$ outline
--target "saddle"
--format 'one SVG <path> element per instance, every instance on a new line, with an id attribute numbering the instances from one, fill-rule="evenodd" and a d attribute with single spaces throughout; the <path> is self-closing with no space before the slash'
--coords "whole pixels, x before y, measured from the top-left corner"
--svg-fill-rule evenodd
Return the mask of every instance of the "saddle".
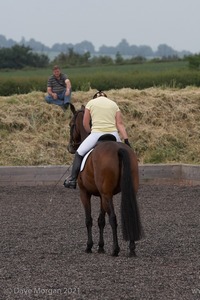
<path id="1" fill-rule="evenodd" d="M 115 136 L 112 134 L 104 134 L 101 136 L 100 137 L 97 142 L 98 144 L 98 142 L 107 141 L 117 141 Z"/>
<path id="2" fill-rule="evenodd" d="M 109 141 L 115 141 L 115 142 L 117 141 L 115 136 L 111 134 L 103 134 L 98 140 L 95 146 L 96 147 L 100 142 Z M 84 157 L 82 161 L 80 171 L 82 171 L 83 170 L 87 159 L 90 154 L 93 150 L 95 148 L 93 148 L 87 152 Z"/>

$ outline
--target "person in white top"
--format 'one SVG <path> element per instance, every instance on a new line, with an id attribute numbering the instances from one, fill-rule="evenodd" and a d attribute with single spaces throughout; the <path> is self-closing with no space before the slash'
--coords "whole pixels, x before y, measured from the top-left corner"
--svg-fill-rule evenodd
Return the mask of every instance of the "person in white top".
<path id="1" fill-rule="evenodd" d="M 72 168 L 71 176 L 64 181 L 64 187 L 76 189 L 76 183 L 80 168 L 83 157 L 88 151 L 94 147 L 100 137 L 105 134 L 112 134 L 116 139 L 116 141 L 121 142 L 120 134 L 126 145 L 130 146 L 127 133 L 125 127 L 123 123 L 122 116 L 119 108 L 117 104 L 113 100 L 109 99 L 105 93 L 99 90 L 93 97 L 86 105 L 83 120 L 83 125 L 85 129 L 88 133 L 88 137 L 84 140 L 76 151 L 74 160 Z M 90 125 L 92 121 L 92 127 Z"/>

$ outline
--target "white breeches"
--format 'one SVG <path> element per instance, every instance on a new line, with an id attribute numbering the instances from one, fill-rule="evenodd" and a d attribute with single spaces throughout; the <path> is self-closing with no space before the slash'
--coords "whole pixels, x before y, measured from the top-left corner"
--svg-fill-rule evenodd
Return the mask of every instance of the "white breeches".
<path id="1" fill-rule="evenodd" d="M 120 136 L 119 136 L 118 132 L 93 132 L 83 141 L 77 150 L 78 154 L 82 156 L 84 156 L 88 151 L 94 147 L 97 142 L 99 138 L 100 137 L 105 134 L 111 134 L 115 136 L 117 140 L 117 142 L 121 142 Z"/>

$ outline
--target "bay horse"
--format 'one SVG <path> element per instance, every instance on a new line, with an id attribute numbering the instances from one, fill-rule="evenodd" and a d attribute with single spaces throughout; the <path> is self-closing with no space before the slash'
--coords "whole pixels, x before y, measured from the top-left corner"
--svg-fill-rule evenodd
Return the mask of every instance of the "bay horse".
<path id="1" fill-rule="evenodd" d="M 113 196 L 121 192 L 121 219 L 123 238 L 125 241 L 129 241 L 129 256 L 136 256 L 135 249 L 135 241 L 140 240 L 142 233 L 140 218 L 136 197 L 139 185 L 138 161 L 136 155 L 132 149 L 124 143 L 111 140 L 107 140 L 109 136 L 107 135 L 105 141 L 99 141 L 90 154 L 87 159 L 83 170 L 79 172 L 78 181 L 80 192 L 80 198 L 85 211 L 85 222 L 88 236 L 87 243 L 86 252 L 91 254 L 93 245 L 92 230 L 93 222 L 91 212 L 91 199 L 92 195 L 100 197 L 100 211 L 98 219 L 99 232 L 98 253 L 104 253 L 104 239 L 105 215 L 108 214 L 110 224 L 112 229 L 113 241 L 113 245 L 112 256 L 118 256 L 120 249 L 118 242 L 117 225 L 117 220 L 113 203 Z M 78 111 L 71 103 L 70 107 L 73 114 L 69 124 L 70 128 L 70 140 L 68 146 L 68 151 L 74 154 L 82 141 L 86 138 L 87 134 L 83 126 L 84 105 Z"/>

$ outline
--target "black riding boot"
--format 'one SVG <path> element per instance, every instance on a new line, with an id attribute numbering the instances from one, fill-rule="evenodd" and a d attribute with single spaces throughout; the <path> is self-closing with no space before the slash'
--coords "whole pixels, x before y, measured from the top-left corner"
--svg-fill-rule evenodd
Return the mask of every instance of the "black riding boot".
<path id="1" fill-rule="evenodd" d="M 77 153 L 76 151 L 75 156 L 73 163 L 72 170 L 70 177 L 65 179 L 64 183 L 62 184 L 67 188 L 76 189 L 76 183 L 77 179 L 80 169 L 81 164 L 83 157 L 78 154 L 78 151 Z"/>

